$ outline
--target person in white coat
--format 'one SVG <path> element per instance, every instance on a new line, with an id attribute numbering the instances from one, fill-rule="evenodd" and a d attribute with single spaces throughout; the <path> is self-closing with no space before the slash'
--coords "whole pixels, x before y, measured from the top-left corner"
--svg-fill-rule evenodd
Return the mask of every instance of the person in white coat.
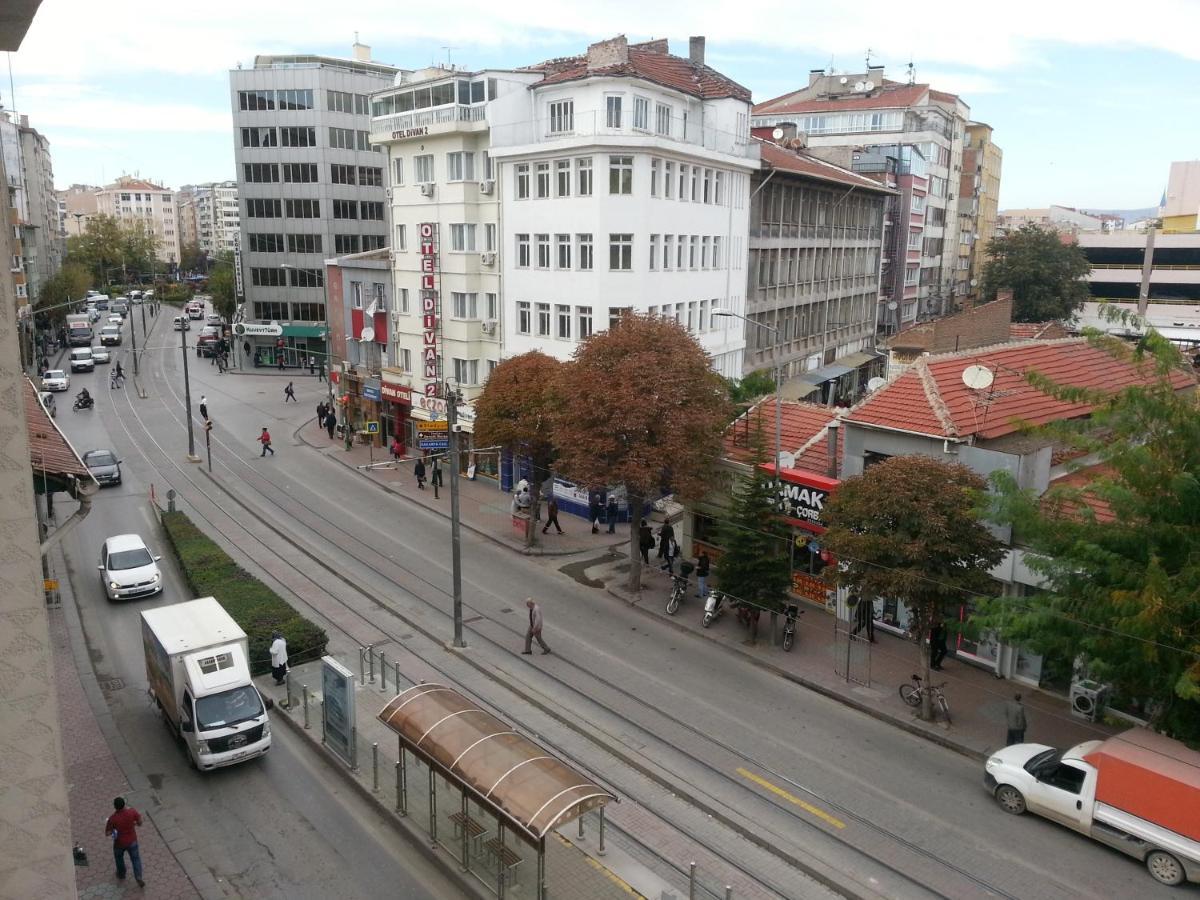
<path id="1" fill-rule="evenodd" d="M 288 659 L 286 641 L 281 632 L 277 630 L 272 633 L 273 640 L 270 646 L 270 650 L 272 674 L 277 685 L 283 684 L 287 673 L 287 665 Z"/>

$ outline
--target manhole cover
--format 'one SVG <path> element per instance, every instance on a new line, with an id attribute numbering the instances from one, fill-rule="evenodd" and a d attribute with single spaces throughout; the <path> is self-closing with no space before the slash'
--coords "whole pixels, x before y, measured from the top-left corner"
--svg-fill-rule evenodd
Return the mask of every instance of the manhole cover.
<path id="1" fill-rule="evenodd" d="M 506 607 L 499 610 L 503 613 L 512 613 L 514 610 L 511 608 Z"/>
<path id="2" fill-rule="evenodd" d="M 123 689 L 125 685 L 123 679 L 119 678 L 114 678 L 98 682 L 103 691 L 108 692 L 113 692 Z"/>

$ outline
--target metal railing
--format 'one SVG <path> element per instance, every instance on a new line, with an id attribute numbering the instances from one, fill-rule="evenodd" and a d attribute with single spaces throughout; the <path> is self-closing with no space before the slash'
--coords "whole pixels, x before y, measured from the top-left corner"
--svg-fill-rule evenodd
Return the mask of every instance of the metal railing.
<path id="1" fill-rule="evenodd" d="M 445 124 L 459 122 L 483 122 L 486 117 L 486 108 L 482 106 L 468 106 L 455 105 L 414 111 L 373 118 L 371 126 L 371 136 L 376 139 L 390 137 L 392 132 L 438 124 Z"/>
<path id="2" fill-rule="evenodd" d="M 1092 263 L 1090 267 L 1094 270 L 1100 269 L 1107 270 L 1142 270 L 1143 264 Z M 1185 271 L 1191 271 L 1200 270 L 1200 264 L 1193 265 L 1185 264 L 1171 264 L 1167 265 L 1155 263 L 1152 263 L 1152 270 Z"/>
<path id="3" fill-rule="evenodd" d="M 605 110 L 576 110 L 572 115 L 546 118 L 493 126 L 490 132 L 493 146 L 512 146 L 561 140 L 572 138 L 613 136 L 651 139 L 703 147 L 708 150 L 748 158 L 756 158 L 759 151 L 748 134 L 739 134 L 701 125 L 695 118 L 671 117 L 660 124 L 653 109 L 644 127 L 635 127 L 629 110 L 623 110 L 618 124 L 611 126 Z"/>

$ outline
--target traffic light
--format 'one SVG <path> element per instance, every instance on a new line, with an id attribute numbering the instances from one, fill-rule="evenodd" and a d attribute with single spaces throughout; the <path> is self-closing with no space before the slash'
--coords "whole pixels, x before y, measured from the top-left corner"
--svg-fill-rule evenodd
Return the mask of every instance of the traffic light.
<path id="1" fill-rule="evenodd" d="M 209 420 L 205 420 L 204 427 L 205 432 L 211 432 L 213 425 L 212 419 L 207 419 Z"/>

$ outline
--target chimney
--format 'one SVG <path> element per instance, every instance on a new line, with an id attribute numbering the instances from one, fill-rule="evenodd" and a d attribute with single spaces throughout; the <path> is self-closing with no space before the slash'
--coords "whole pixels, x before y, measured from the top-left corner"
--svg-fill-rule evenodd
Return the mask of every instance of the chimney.
<path id="1" fill-rule="evenodd" d="M 371 47 L 356 41 L 352 46 L 353 57 L 356 61 L 367 62 L 371 62 Z"/>
<path id="2" fill-rule="evenodd" d="M 829 423 L 827 427 L 828 441 L 828 451 L 830 459 L 829 466 L 829 477 L 836 479 L 838 476 L 839 465 L 838 460 L 838 441 L 839 437 L 840 421 L 834 420 Z"/>
<path id="3" fill-rule="evenodd" d="M 809 75 L 809 82 L 808 87 L 813 87 L 818 81 L 824 77 L 826 71 L 822 68 L 815 69 L 811 69 Z"/>
<path id="4" fill-rule="evenodd" d="M 617 37 L 589 45 L 587 52 L 587 67 L 589 71 L 627 64 L 629 59 L 627 38 L 623 35 L 618 35 Z"/>
<path id="5" fill-rule="evenodd" d="M 885 75 L 885 66 L 869 66 L 867 70 L 867 79 L 873 81 L 876 87 L 882 87 Z"/>
<path id="6" fill-rule="evenodd" d="M 782 131 L 782 135 L 776 140 L 774 136 L 774 128 L 772 132 L 772 139 L 781 145 L 787 146 L 789 142 L 797 137 L 797 125 L 793 122 L 781 122 L 776 124 L 775 129 Z"/>
<path id="7" fill-rule="evenodd" d="M 693 36 L 689 38 L 689 58 L 692 63 L 698 65 L 705 65 L 705 45 L 706 41 L 704 36 Z"/>
<path id="8" fill-rule="evenodd" d="M 24 114 L 20 114 L 20 126 L 24 128 L 29 128 L 29 122 L 28 115 Z"/>

